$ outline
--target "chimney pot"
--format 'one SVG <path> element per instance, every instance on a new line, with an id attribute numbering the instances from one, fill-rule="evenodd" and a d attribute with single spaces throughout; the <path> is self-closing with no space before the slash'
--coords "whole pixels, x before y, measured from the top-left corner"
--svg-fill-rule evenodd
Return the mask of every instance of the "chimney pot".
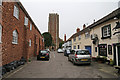
<path id="1" fill-rule="evenodd" d="M 64 42 L 66 42 L 66 33 L 64 36 Z"/>
<path id="2" fill-rule="evenodd" d="M 87 28 L 86 27 L 85 23 L 83 26 L 83 29 Z"/>
<path id="3" fill-rule="evenodd" d="M 78 33 L 80 30 L 80 28 L 77 28 L 76 32 Z"/>

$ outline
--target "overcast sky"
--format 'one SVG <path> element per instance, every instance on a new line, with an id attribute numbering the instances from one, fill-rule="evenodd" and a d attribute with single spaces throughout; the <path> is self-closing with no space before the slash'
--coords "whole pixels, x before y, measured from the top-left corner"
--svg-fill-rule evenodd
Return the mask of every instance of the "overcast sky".
<path id="1" fill-rule="evenodd" d="M 41 33 L 47 32 L 48 30 L 48 19 L 49 13 L 58 13 L 60 18 L 59 21 L 60 21 L 59 26 L 59 37 L 63 39 L 65 34 L 67 35 L 67 39 L 73 34 L 75 33 L 77 28 L 80 28 L 82 31 L 82 28 L 83 24 L 87 24 L 89 25 L 94 22 L 92 21 L 95 19 L 96 21 L 105 16 L 114 10 L 118 8 L 118 1 L 120 0 L 20 0 L 27 11 L 39 29 Z"/>

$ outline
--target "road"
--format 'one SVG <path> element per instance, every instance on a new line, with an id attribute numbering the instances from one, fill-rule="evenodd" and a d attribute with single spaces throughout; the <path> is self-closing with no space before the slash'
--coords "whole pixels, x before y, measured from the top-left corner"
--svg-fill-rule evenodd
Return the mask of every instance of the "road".
<path id="1" fill-rule="evenodd" d="M 63 53 L 51 52 L 51 56 L 50 57 L 52 58 L 48 61 L 38 61 L 35 59 L 31 62 L 27 64 L 23 67 L 8 75 L 7 78 L 115 78 L 118 76 L 116 75 L 108 70 L 105 70 L 100 67 L 102 66 L 107 69 L 109 69 L 109 66 L 108 65 L 104 66 L 105 65 L 94 62 L 93 61 L 91 65 L 74 65 L 70 62 L 68 61 L 67 57 L 64 56 Z"/>

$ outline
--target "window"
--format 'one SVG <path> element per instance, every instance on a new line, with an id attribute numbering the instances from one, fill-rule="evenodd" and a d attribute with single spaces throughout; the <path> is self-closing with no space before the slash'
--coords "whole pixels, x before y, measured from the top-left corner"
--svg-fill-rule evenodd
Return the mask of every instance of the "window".
<path id="1" fill-rule="evenodd" d="M 95 52 L 97 52 L 97 47 L 95 47 Z"/>
<path id="2" fill-rule="evenodd" d="M 89 38 L 90 36 L 89 32 L 86 32 L 85 34 L 85 38 Z"/>
<path id="3" fill-rule="evenodd" d="M 27 26 L 28 24 L 28 19 L 25 15 L 24 25 Z"/>
<path id="4" fill-rule="evenodd" d="M 81 40 L 81 35 L 79 35 L 78 38 L 78 40 Z"/>
<path id="5" fill-rule="evenodd" d="M 30 23 L 30 30 L 32 30 L 32 23 Z"/>
<path id="6" fill-rule="evenodd" d="M 111 25 L 107 25 L 107 26 L 102 27 L 102 39 L 106 38 L 110 38 L 111 36 Z"/>
<path id="7" fill-rule="evenodd" d="M 76 37 L 73 39 L 75 43 L 76 40 Z"/>
<path id="8" fill-rule="evenodd" d="M 112 55 L 112 45 L 108 45 L 108 54 L 111 55 Z"/>
<path id="9" fill-rule="evenodd" d="M 74 49 L 76 49 L 76 46 L 74 46 Z"/>
<path id="10" fill-rule="evenodd" d="M 0 0 L 0 7 L 2 4 L 2 0 Z"/>
<path id="11" fill-rule="evenodd" d="M 18 34 L 17 30 L 14 30 L 13 33 L 13 39 L 12 43 L 15 44 L 19 43 L 18 42 Z"/>
<path id="12" fill-rule="evenodd" d="M 0 44 L 2 42 L 1 37 L 2 39 L 2 28 L 0 24 Z"/>
<path id="13" fill-rule="evenodd" d="M 31 46 L 31 38 L 29 41 L 29 46 Z"/>
<path id="14" fill-rule="evenodd" d="M 17 6 L 15 4 L 14 7 L 14 11 L 13 16 L 15 16 L 18 20 L 19 18 L 19 10 Z"/>

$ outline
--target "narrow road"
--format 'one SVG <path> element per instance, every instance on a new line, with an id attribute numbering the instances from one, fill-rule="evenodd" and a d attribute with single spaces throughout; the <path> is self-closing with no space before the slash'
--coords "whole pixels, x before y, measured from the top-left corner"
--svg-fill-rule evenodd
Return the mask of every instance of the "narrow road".
<path id="1" fill-rule="evenodd" d="M 22 68 L 13 73 L 9 74 L 7 78 L 116 78 L 117 76 L 112 73 L 110 73 L 106 71 L 101 69 L 99 64 L 94 62 L 90 65 L 74 65 L 66 59 L 68 58 L 64 56 L 63 53 L 51 52 L 51 56 L 49 57 L 51 57 L 49 61 L 38 61 L 35 59 L 30 63 L 29 63 Z"/>

